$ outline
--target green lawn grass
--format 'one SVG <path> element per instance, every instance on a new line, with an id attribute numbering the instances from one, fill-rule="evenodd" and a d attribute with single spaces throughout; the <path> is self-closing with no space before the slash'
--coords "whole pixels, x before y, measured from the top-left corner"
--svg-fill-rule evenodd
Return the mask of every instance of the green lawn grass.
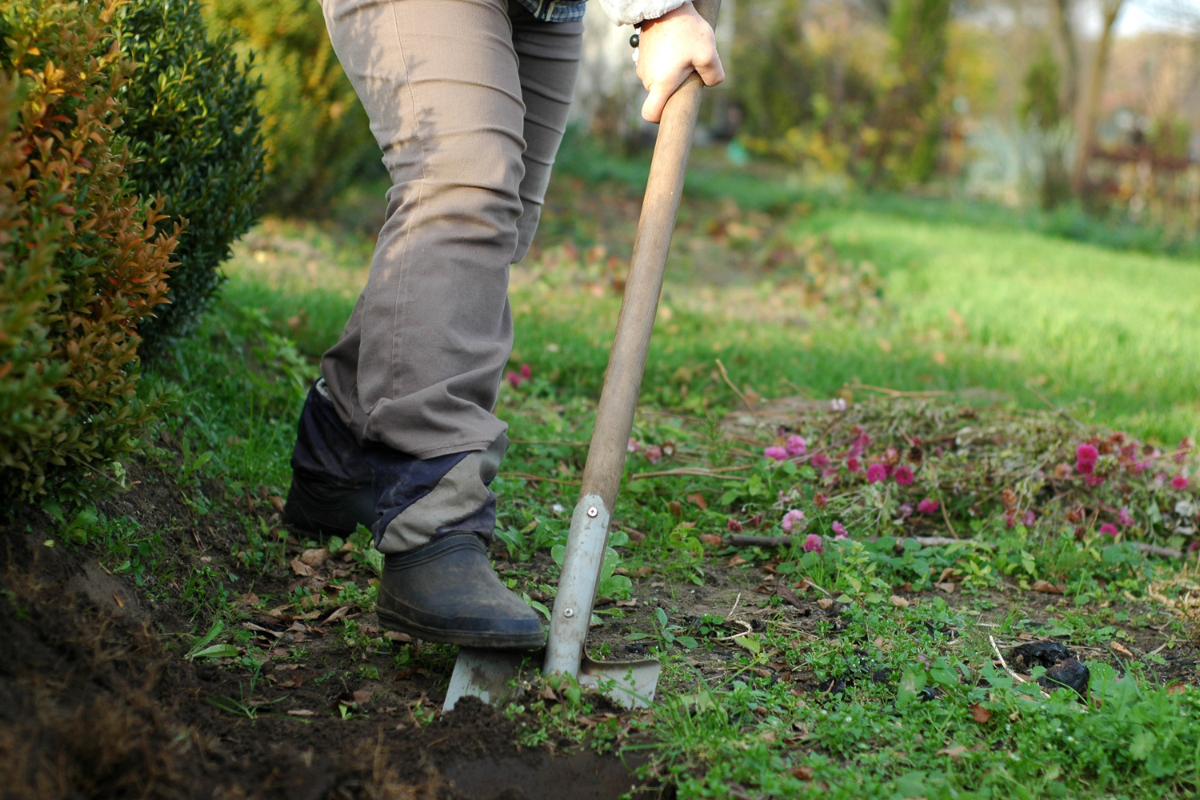
<path id="1" fill-rule="evenodd" d="M 708 171 L 686 204 L 647 371 L 635 435 L 645 442 L 674 442 L 684 464 L 744 464 L 746 482 L 707 476 L 627 480 L 614 516 L 647 538 L 620 551 L 627 569 L 652 568 L 661 588 L 653 598 L 666 618 L 629 633 L 620 611 L 604 617 L 625 636 L 651 643 L 666 663 L 660 703 L 632 724 L 683 797 L 1186 797 L 1200 786 L 1196 689 L 1176 694 L 1159 685 L 1149 667 L 1132 665 L 1123 677 L 1096 661 L 1091 709 L 1063 689 L 1048 696 L 994 668 L 988 633 L 1013 639 L 1049 618 L 1060 638 L 1099 649 L 1151 612 L 1126 600 L 1165 576 L 1131 548 L 1109 546 L 1091 529 L 1081 543 L 1069 527 L 1006 528 L 998 501 L 944 500 L 959 526 L 996 545 L 995 554 L 961 547 L 893 550 L 897 497 L 865 487 L 863 497 L 879 506 L 878 520 L 820 558 L 795 546 L 775 559 L 783 575 L 806 576 L 848 601 L 842 617 L 799 633 L 778 599 L 754 600 L 751 567 L 772 558 L 767 552 L 743 550 L 749 565 L 730 565 L 733 550 L 707 551 L 695 534 L 724 533 L 727 517 L 763 513 L 774 533 L 785 505 L 801 507 L 827 539 L 834 514 L 816 503 L 816 472 L 775 467 L 718 435 L 717 421 L 741 402 L 718 372 L 718 358 L 739 390 L 770 398 L 801 393 L 823 400 L 844 392 L 857 402 L 875 394 L 865 384 L 912 392 L 944 391 L 953 402 L 1031 408 L 1065 404 L 1074 417 L 1171 444 L 1200 429 L 1195 342 L 1200 341 L 1200 264 L 1184 258 L 1070 241 L 996 210 L 974 212 L 924 200 L 909 213 L 887 197 L 801 209 L 805 194 L 785 181 L 728 177 L 735 208 L 719 198 L 719 173 Z M 186 396 L 167 427 L 195 453 L 213 453 L 200 470 L 240 493 L 285 491 L 295 419 L 318 355 L 336 339 L 364 280 L 371 241 L 349 228 L 270 219 L 235 253 L 223 295 L 201 331 L 150 377 L 180 383 Z M 631 246 L 631 220 L 601 223 L 580 208 L 590 195 L 626 201 L 642 164 L 608 161 L 607 183 L 556 184 L 540 248 L 514 272 L 512 297 L 517 329 L 513 366 L 530 363 L 534 379 L 517 391 L 503 385 L 498 410 L 516 441 L 494 486 L 501 498 L 499 522 L 514 570 L 505 576 L 519 592 L 552 594 L 555 570 L 519 566 L 562 541 L 580 470 L 587 438 L 620 302 L 602 259 L 570 255 L 601 243 L 621 261 Z M 884 306 L 866 318 L 832 306 L 798 306 L 795 268 L 756 266 L 763 251 L 812 236 L 828 238 L 841 259 L 870 260 L 880 273 Z M 508 713 L 522 720 L 528 745 L 546 741 L 550 734 L 622 743 L 619 719 L 588 730 L 572 721 L 597 711 L 585 697 L 546 703 L 543 698 Z M 721 617 L 688 621 L 687 593 L 716 572 L 747 582 L 744 603 L 764 602 L 766 624 L 750 634 Z M 779 672 L 806 672 L 823 681 L 868 669 L 891 671 L 879 681 L 861 679 L 843 694 L 795 693 Z M 718 218 L 774 232 L 714 247 L 707 233 Z M 1042 577 L 1070 584 L 1063 603 L 1014 591 Z M 970 591 L 951 605 L 928 586 L 949 568 Z M 1155 615 L 1168 653 L 1191 637 L 1191 628 Z M 885 599 L 904 583 L 920 594 L 911 608 Z M 704 677 L 698 658 L 722 653 L 719 679 Z M 1060 421 L 1060 446 L 1073 453 L 1075 424 Z M 206 509 L 198 482 L 190 490 L 196 507 Z M 655 468 L 638 455 L 628 473 Z M 936 686 L 938 700 L 922 702 L 924 688 Z"/>

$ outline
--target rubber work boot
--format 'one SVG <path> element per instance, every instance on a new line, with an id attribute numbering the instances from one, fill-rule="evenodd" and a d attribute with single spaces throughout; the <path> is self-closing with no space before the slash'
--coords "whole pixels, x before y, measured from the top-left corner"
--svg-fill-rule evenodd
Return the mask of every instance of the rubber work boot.
<path id="1" fill-rule="evenodd" d="M 377 611 L 381 626 L 429 641 L 479 648 L 514 649 L 537 649 L 545 643 L 539 614 L 502 584 L 492 568 L 482 539 L 476 533 L 454 532 L 438 537 L 418 549 L 386 555 L 382 581 L 378 591 Z"/>
<path id="2" fill-rule="evenodd" d="M 284 523 L 312 535 L 348 538 L 360 524 L 370 528 L 378 520 L 372 488 L 373 471 L 365 458 L 360 442 L 338 416 L 322 379 L 311 388 L 300 417 L 296 442 L 291 461 L 293 475 L 283 513 Z"/>

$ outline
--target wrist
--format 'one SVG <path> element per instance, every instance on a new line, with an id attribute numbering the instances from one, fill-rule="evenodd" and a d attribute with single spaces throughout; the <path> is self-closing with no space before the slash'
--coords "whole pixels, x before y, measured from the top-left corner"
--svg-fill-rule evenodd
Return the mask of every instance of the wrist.
<path id="1" fill-rule="evenodd" d="M 692 15 L 697 14 L 691 1 L 686 0 L 682 4 L 671 10 L 657 17 L 644 19 L 634 25 L 635 29 L 641 32 L 648 30 L 660 23 L 667 21 L 678 16 L 691 14 Z"/>

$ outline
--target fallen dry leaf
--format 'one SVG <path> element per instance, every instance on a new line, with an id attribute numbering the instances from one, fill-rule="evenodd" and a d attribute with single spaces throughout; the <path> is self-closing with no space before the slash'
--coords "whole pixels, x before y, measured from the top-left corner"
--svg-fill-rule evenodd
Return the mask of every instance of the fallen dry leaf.
<path id="1" fill-rule="evenodd" d="M 354 702 L 361 706 L 367 704 L 371 699 L 373 695 L 373 690 L 369 689 L 361 689 L 353 692 L 352 695 Z"/>
<path id="2" fill-rule="evenodd" d="M 726 565 L 727 568 L 730 568 L 742 565 L 749 562 L 740 555 L 734 555 L 729 561 Z"/>
<path id="3" fill-rule="evenodd" d="M 983 707 L 978 703 L 973 703 L 969 708 L 971 715 L 976 723 L 983 724 L 989 721 L 992 715 L 992 713 L 987 709 Z"/>
<path id="4" fill-rule="evenodd" d="M 314 568 L 319 568 L 325 561 L 331 557 L 331 553 L 326 548 L 311 548 L 303 551 L 299 557 L 302 562 Z"/>
<path id="5" fill-rule="evenodd" d="M 939 582 L 934 584 L 936 588 L 948 594 L 953 593 L 957 588 L 959 584 L 948 582 Z"/>
<path id="6" fill-rule="evenodd" d="M 811 781 L 814 775 L 814 770 L 810 767 L 806 765 L 800 765 L 790 769 L 790 774 L 796 779 L 804 781 Z"/>
<path id="7" fill-rule="evenodd" d="M 334 622 L 347 616 L 351 609 L 349 606 L 344 606 L 338 608 L 325 619 L 324 622 L 326 624 Z"/>
<path id="8" fill-rule="evenodd" d="M 296 575 L 303 577 L 309 577 L 314 575 L 314 570 L 307 564 L 301 561 L 299 557 L 298 557 L 289 562 L 289 566 Z"/>
<path id="9" fill-rule="evenodd" d="M 892 595 L 888 598 L 890 603 L 895 606 L 905 608 L 911 606 L 911 602 L 904 598 L 897 595 Z"/>
<path id="10" fill-rule="evenodd" d="M 273 495 L 268 498 L 270 502 L 277 512 L 283 513 L 284 507 L 284 499 L 279 496 Z"/>
<path id="11" fill-rule="evenodd" d="M 1173 683 L 1167 687 L 1168 694 L 1181 694 L 1187 692 L 1187 684 L 1181 683 Z"/>
<path id="12" fill-rule="evenodd" d="M 1115 641 L 1110 642 L 1110 647 L 1113 651 L 1126 658 L 1131 659 L 1135 658 L 1134 654 L 1127 648 L 1120 643 L 1114 640 Z"/>
<path id="13" fill-rule="evenodd" d="M 632 573 L 632 577 L 641 578 L 645 577 L 653 572 L 653 568 L 649 566 L 644 566 L 639 568 Z"/>
<path id="14" fill-rule="evenodd" d="M 291 709 L 286 712 L 287 715 L 299 717 L 314 717 L 316 712 L 306 709 Z"/>
<path id="15" fill-rule="evenodd" d="M 671 514 L 678 517 L 682 515 L 682 505 L 677 501 L 673 500 L 668 502 L 667 506 Z"/>
<path id="16" fill-rule="evenodd" d="M 951 756 L 953 760 L 958 760 L 967 752 L 967 748 L 961 745 L 957 745 L 952 747 L 942 749 L 936 752 L 939 755 L 946 755 Z"/>
<path id="17" fill-rule="evenodd" d="M 826 610 L 832 607 L 834 603 L 834 600 L 830 598 L 821 598 L 817 601 L 819 606 L 819 607 Z"/>
<path id="18" fill-rule="evenodd" d="M 723 540 L 719 535 L 705 533 L 703 534 L 699 534 L 697 538 L 703 543 L 712 547 L 721 547 L 723 544 Z"/>
<path id="19" fill-rule="evenodd" d="M 696 494 L 689 495 L 685 498 L 703 510 L 707 510 L 708 508 L 707 504 L 703 495 L 697 492 Z"/>
<path id="20" fill-rule="evenodd" d="M 1054 594 L 1062 595 L 1067 586 L 1060 584 L 1056 585 L 1044 580 L 1038 580 L 1033 583 L 1031 588 L 1035 591 L 1043 593 Z"/>
<path id="21" fill-rule="evenodd" d="M 383 635 L 386 638 L 392 641 L 402 643 L 408 643 L 412 642 L 412 637 L 405 633 L 394 631 L 385 631 Z"/>
<path id="22" fill-rule="evenodd" d="M 779 583 L 776 587 L 775 593 L 784 601 L 799 609 L 803 608 L 800 600 L 785 584 Z"/>

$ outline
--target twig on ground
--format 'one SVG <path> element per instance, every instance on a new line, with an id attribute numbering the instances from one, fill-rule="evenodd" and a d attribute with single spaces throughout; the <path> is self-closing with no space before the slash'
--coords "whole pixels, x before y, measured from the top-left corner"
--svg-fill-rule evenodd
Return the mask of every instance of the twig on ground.
<path id="1" fill-rule="evenodd" d="M 909 392 L 859 383 L 846 384 L 847 389 L 862 389 L 882 393 L 893 398 L 907 397 L 916 398 L 922 398 L 944 396 L 948 396 L 950 392 L 937 390 Z"/>
<path id="2" fill-rule="evenodd" d="M 733 384 L 728 375 L 725 367 L 719 357 L 716 362 L 723 380 L 736 395 L 741 399 L 747 410 L 754 419 L 757 424 L 759 419 L 747 397 Z"/>
<path id="3" fill-rule="evenodd" d="M 790 545 L 793 540 L 789 537 L 742 535 L 735 535 L 724 537 L 721 542 L 727 546 L 740 547 L 758 546 L 761 547 L 781 547 Z"/>
<path id="4" fill-rule="evenodd" d="M 740 476 L 726 475 L 722 473 L 748 470 L 753 467 L 748 465 L 734 467 L 714 468 L 687 467 L 655 472 L 637 473 L 630 476 L 630 480 L 636 480 L 659 477 L 679 476 L 710 477 L 732 480 L 748 480 Z"/>
<path id="5" fill-rule="evenodd" d="M 946 510 L 946 504 L 943 497 L 941 504 L 941 508 L 943 517 L 948 529 L 955 540 L 959 538 L 956 531 L 953 526 Z"/>
<path id="6" fill-rule="evenodd" d="M 1141 542 L 1128 542 L 1137 550 L 1149 554 L 1172 558 L 1183 558 L 1182 551 Z"/>
<path id="7" fill-rule="evenodd" d="M 726 617 L 726 620 L 731 620 L 735 612 L 740 601 L 741 593 L 739 593 L 736 597 L 733 605 L 729 613 Z"/>
<path id="8" fill-rule="evenodd" d="M 512 471 L 502 471 L 497 474 L 503 477 L 515 477 L 524 479 L 528 481 L 542 482 L 542 481 L 566 485 L 571 485 L 576 486 L 580 485 L 580 481 L 559 479 L 522 472 Z"/>
<path id="9" fill-rule="evenodd" d="M 826 596 L 831 598 L 832 594 L 828 591 L 814 583 L 807 577 L 803 577 L 802 579 L 804 583 L 807 587 L 811 587 L 817 590 Z"/>
<path id="10" fill-rule="evenodd" d="M 1026 683 L 1027 680 L 1008 667 L 997 645 L 994 637 L 989 635 L 989 640 L 994 651 L 1003 669 L 1015 680 L 1019 683 Z"/>
<path id="11" fill-rule="evenodd" d="M 569 441 L 530 440 L 514 439 L 509 439 L 510 444 L 530 445 L 553 446 L 582 447 L 588 447 L 589 443 L 585 442 Z"/>

